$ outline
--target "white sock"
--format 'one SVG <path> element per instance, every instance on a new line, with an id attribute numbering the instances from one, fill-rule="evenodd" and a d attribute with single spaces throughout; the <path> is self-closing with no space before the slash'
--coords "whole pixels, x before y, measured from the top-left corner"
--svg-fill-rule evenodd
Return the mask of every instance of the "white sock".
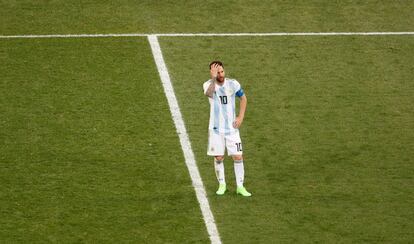
<path id="1" fill-rule="evenodd" d="M 243 187 L 244 177 L 244 167 L 243 160 L 234 160 L 234 168 L 236 179 L 237 187 Z"/>
<path id="2" fill-rule="evenodd" d="M 224 167 L 224 163 L 223 160 L 216 160 L 215 158 L 214 162 L 215 170 L 217 179 L 219 183 L 219 184 L 223 184 L 227 183 L 225 181 Z"/>

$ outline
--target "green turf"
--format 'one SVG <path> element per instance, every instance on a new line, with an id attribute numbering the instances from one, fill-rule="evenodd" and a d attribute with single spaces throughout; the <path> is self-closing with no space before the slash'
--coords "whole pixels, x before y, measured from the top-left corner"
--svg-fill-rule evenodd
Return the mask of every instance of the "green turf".
<path id="1" fill-rule="evenodd" d="M 179 143 L 149 46 L 145 38 L 79 39 L 5 40 L 0 42 L 0 115 L 0 243 L 85 243 L 123 243 L 209 242 L 198 205 L 184 161 Z"/>
<path id="2" fill-rule="evenodd" d="M 242 0 L 220 1 L 176 1 L 169 0 L 153 1 L 133 1 L 129 0 L 113 1 L 104 0 L 100 1 L 80 1 L 46 0 L 33 1 L 25 0 L 20 1 L 0 0 L 0 34 L 41 34 L 96 33 L 123 33 L 138 32 L 142 33 L 203 32 L 272 32 L 295 31 L 301 32 L 318 31 L 413 31 L 414 15 L 414 1 L 397 1 L 379 0 L 355 1 L 330 1 L 326 0 L 296 1 L 281 0 L 275 1 L 254 1 Z"/>
<path id="3" fill-rule="evenodd" d="M 211 38 L 159 38 L 179 101 L 222 238 L 224 243 L 272 243 L 276 242 L 307 243 L 361 243 L 365 242 L 406 243 L 414 241 L 414 149 L 414 85 L 413 81 L 414 59 L 414 38 L 408 36 L 388 37 L 325 37 Z M 207 132 L 209 111 L 207 98 L 202 95 L 202 83 L 209 78 L 208 63 L 214 59 L 224 60 L 227 76 L 240 80 L 248 98 L 247 114 L 241 132 L 244 147 L 247 189 L 254 193 L 251 199 L 236 198 L 232 161 L 227 157 L 225 162 L 229 193 L 223 197 L 214 196 L 217 185 L 214 173 L 212 159 L 206 156 Z"/>
<path id="4" fill-rule="evenodd" d="M 224 243 L 336 242 L 407 243 L 414 241 L 414 170 L 413 166 L 414 130 L 413 36 L 366 37 L 160 38 L 161 43 L 211 205 Z M 159 243 L 208 242 L 207 234 L 183 159 L 178 140 L 146 38 L 105 38 L 97 39 L 0 40 L 0 242 L 10 243 L 81 242 L 112 243 L 116 242 Z M 414 31 L 413 1 L 183 1 L 20 1 L 0 0 L 0 35 L 26 34 L 248 32 L 387 31 Z M 227 178 L 231 193 L 219 199 L 214 194 L 217 186 L 211 159 L 205 155 L 207 137 L 208 103 L 201 93 L 201 85 L 208 77 L 207 65 L 214 57 L 225 61 L 228 76 L 240 79 L 249 99 L 245 122 L 241 131 L 244 144 L 247 188 L 254 196 L 250 199 L 236 198 L 231 160 L 226 159 Z"/>

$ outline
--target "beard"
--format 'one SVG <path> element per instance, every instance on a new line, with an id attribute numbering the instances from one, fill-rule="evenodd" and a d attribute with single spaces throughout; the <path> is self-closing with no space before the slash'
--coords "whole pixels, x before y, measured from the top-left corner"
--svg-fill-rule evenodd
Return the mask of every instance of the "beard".
<path id="1" fill-rule="evenodd" d="M 225 78 L 224 76 L 222 77 L 217 77 L 216 79 L 219 83 L 223 83 Z"/>

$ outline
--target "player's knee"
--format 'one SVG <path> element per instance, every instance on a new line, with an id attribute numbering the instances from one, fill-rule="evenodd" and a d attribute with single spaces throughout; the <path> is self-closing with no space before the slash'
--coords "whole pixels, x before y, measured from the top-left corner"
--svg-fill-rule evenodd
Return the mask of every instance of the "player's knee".
<path id="1" fill-rule="evenodd" d="M 215 159 L 218 161 L 223 161 L 224 160 L 224 156 L 215 156 Z"/>
<path id="2" fill-rule="evenodd" d="M 242 155 L 234 155 L 232 156 L 233 160 L 243 160 L 243 159 Z"/>

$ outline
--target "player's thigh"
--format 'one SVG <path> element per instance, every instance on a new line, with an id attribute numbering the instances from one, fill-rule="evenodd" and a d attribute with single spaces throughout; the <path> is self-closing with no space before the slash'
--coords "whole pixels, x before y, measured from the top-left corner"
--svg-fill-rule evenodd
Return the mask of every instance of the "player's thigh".
<path id="1" fill-rule="evenodd" d="M 220 156 L 224 155 L 225 149 L 225 140 L 224 135 L 216 133 L 213 131 L 209 131 L 209 137 L 208 144 L 207 155 L 214 156 Z"/>
<path id="2" fill-rule="evenodd" d="M 232 156 L 235 155 L 242 155 L 242 144 L 239 132 L 237 132 L 235 133 L 230 135 L 226 135 L 225 138 L 226 147 L 228 152 L 228 155 Z"/>

